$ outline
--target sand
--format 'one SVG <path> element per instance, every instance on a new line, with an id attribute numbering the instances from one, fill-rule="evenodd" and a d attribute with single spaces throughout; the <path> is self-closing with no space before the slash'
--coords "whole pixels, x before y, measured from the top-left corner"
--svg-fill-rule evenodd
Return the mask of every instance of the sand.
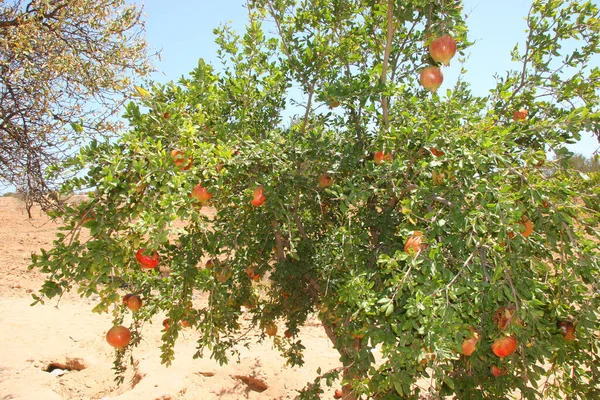
<path id="1" fill-rule="evenodd" d="M 33 209 L 33 219 L 28 219 L 23 204 L 15 198 L 1 197 L 0 204 L 0 267 L 4 272 L 0 279 L 0 341 L 3 345 L 0 354 L 0 400 L 25 399 L 29 400 L 90 399 L 148 400 L 189 399 L 294 399 L 305 385 L 315 379 L 319 366 L 324 371 L 340 366 L 339 357 L 316 318 L 312 318 L 298 336 L 306 348 L 304 366 L 290 368 L 274 347 L 270 338 L 259 344 L 259 330 L 251 331 L 252 343 L 249 348 L 240 348 L 241 356 L 223 367 L 209 358 L 193 359 L 199 334 L 192 330 L 182 331 L 175 348 L 176 359 L 169 368 L 160 363 L 160 341 L 163 316 L 157 315 L 152 323 L 144 326 L 142 343 L 132 351 L 134 365 L 130 366 L 121 385 L 117 385 L 113 369 L 114 351 L 105 341 L 105 333 L 112 325 L 110 314 L 94 314 L 95 298 L 81 299 L 74 293 L 65 294 L 59 301 L 53 299 L 45 304 L 32 306 L 31 294 L 38 291 L 44 280 L 44 275 L 36 270 L 28 271 L 31 254 L 50 247 L 58 226 L 38 209 Z M 324 387 L 322 398 L 333 398 L 334 388 Z M 263 382 L 268 388 L 261 392 L 257 391 Z"/>

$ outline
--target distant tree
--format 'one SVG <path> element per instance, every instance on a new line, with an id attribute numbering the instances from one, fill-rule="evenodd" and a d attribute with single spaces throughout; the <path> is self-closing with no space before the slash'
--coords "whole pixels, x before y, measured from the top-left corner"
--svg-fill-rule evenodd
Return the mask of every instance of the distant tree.
<path id="1" fill-rule="evenodd" d="M 593 157 L 587 158 L 581 154 L 577 154 L 569 159 L 569 164 L 572 168 L 582 172 L 600 172 L 600 159 L 597 157 Z"/>
<path id="2" fill-rule="evenodd" d="M 122 0 L 27 0 L 0 1 L 0 183 L 17 187 L 21 193 L 25 193 L 44 207 L 50 206 L 56 199 L 49 195 L 58 182 L 65 178 L 60 163 L 80 144 L 92 137 L 114 133 L 121 124 L 111 119 L 126 99 L 122 94 L 135 78 L 146 75 L 151 71 L 146 44 L 142 35 L 144 24 L 141 18 L 141 9 Z"/>

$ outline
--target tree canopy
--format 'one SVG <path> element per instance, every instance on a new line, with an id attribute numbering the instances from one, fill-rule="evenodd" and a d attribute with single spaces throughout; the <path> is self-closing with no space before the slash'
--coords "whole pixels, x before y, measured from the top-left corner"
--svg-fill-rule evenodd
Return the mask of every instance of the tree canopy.
<path id="1" fill-rule="evenodd" d="M 474 96 L 464 76 L 455 83 L 441 82 L 444 62 L 456 63 L 469 46 L 468 27 L 460 1 L 388 0 L 252 0 L 246 32 L 239 35 L 226 26 L 216 29 L 222 72 L 201 61 L 189 77 L 165 85 L 157 84 L 140 91 L 141 100 L 128 105 L 126 117 L 132 127 L 116 142 L 91 142 L 70 163 L 71 169 L 89 171 L 62 186 L 65 193 L 93 187 L 87 199 L 56 214 L 65 224 L 53 247 L 34 257 L 32 266 L 50 274 L 36 301 L 43 301 L 75 287 L 82 296 L 100 295 L 95 311 L 113 313 L 115 330 L 131 333 L 126 340 L 114 341 L 118 373 L 147 329 L 161 329 L 143 324 L 159 313 L 168 319 L 163 332 L 163 362 L 170 363 L 179 331 L 190 328 L 199 331 L 197 358 L 208 354 L 223 363 L 245 339 L 239 318 L 246 312 L 291 365 L 301 365 L 304 345 L 298 336 L 310 315 L 316 315 L 340 355 L 340 369 L 316 372 L 316 379 L 302 392 L 302 398 L 316 398 L 324 385 L 342 377 L 344 399 L 444 398 L 497 399 L 518 392 L 525 398 L 595 398 L 600 390 L 598 311 L 600 307 L 599 194 L 585 174 L 572 173 L 568 145 L 584 131 L 597 131 L 600 121 L 599 99 L 600 71 L 590 61 L 600 50 L 600 12 L 591 1 L 532 0 L 523 47 L 516 47 L 511 55 L 521 66 L 501 76 L 489 96 Z M 122 303 L 123 285 L 144 303 L 135 313 Z M 281 116 L 290 103 L 302 108 L 291 124 Z"/>
<path id="2" fill-rule="evenodd" d="M 117 119 L 112 118 L 127 98 L 124 94 L 134 78 L 146 75 L 151 69 L 143 33 L 144 25 L 140 9 L 121 0 L 33 0 L 29 1 L 1 1 L 0 6 L 0 183 L 13 185 L 23 194 L 45 205 L 50 205 L 49 193 L 58 188 L 58 183 L 66 178 L 59 163 L 73 154 L 75 149 L 92 137 L 116 132 L 121 125 Z"/>

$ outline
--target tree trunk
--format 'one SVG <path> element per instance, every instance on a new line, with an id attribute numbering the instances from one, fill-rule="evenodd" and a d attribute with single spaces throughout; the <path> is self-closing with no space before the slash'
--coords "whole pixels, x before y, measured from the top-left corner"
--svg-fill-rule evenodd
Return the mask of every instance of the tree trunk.
<path id="1" fill-rule="evenodd" d="M 338 342 L 337 337 L 329 322 L 324 319 L 320 319 L 327 335 L 344 360 L 344 367 L 342 376 L 344 380 L 351 380 L 357 377 L 355 374 L 350 371 L 350 367 L 351 363 L 352 355 L 350 350 L 345 348 L 340 347 Z M 352 392 L 351 387 L 348 383 L 342 387 L 343 396 L 342 397 L 343 400 L 359 400 Z M 360 339 L 355 339 L 355 345 L 357 351 L 360 347 Z"/>

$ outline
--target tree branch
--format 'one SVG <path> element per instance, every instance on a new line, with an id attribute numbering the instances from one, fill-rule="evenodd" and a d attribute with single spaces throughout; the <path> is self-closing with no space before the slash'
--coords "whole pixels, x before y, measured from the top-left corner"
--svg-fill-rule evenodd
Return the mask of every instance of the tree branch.
<path id="1" fill-rule="evenodd" d="M 272 219 L 271 224 L 274 229 L 274 232 L 276 244 L 276 254 L 277 260 L 281 262 L 281 261 L 285 260 L 285 254 L 284 250 L 285 244 L 283 237 L 280 231 L 280 226 L 278 221 Z"/>
<path id="2" fill-rule="evenodd" d="M 387 76 L 392 43 L 395 31 L 395 27 L 393 21 L 393 0 L 388 0 L 387 29 L 387 37 L 382 68 L 381 83 L 384 87 L 387 81 Z M 383 120 L 386 132 L 390 131 L 389 130 L 389 96 L 382 95 L 381 102 L 382 104 Z"/>

